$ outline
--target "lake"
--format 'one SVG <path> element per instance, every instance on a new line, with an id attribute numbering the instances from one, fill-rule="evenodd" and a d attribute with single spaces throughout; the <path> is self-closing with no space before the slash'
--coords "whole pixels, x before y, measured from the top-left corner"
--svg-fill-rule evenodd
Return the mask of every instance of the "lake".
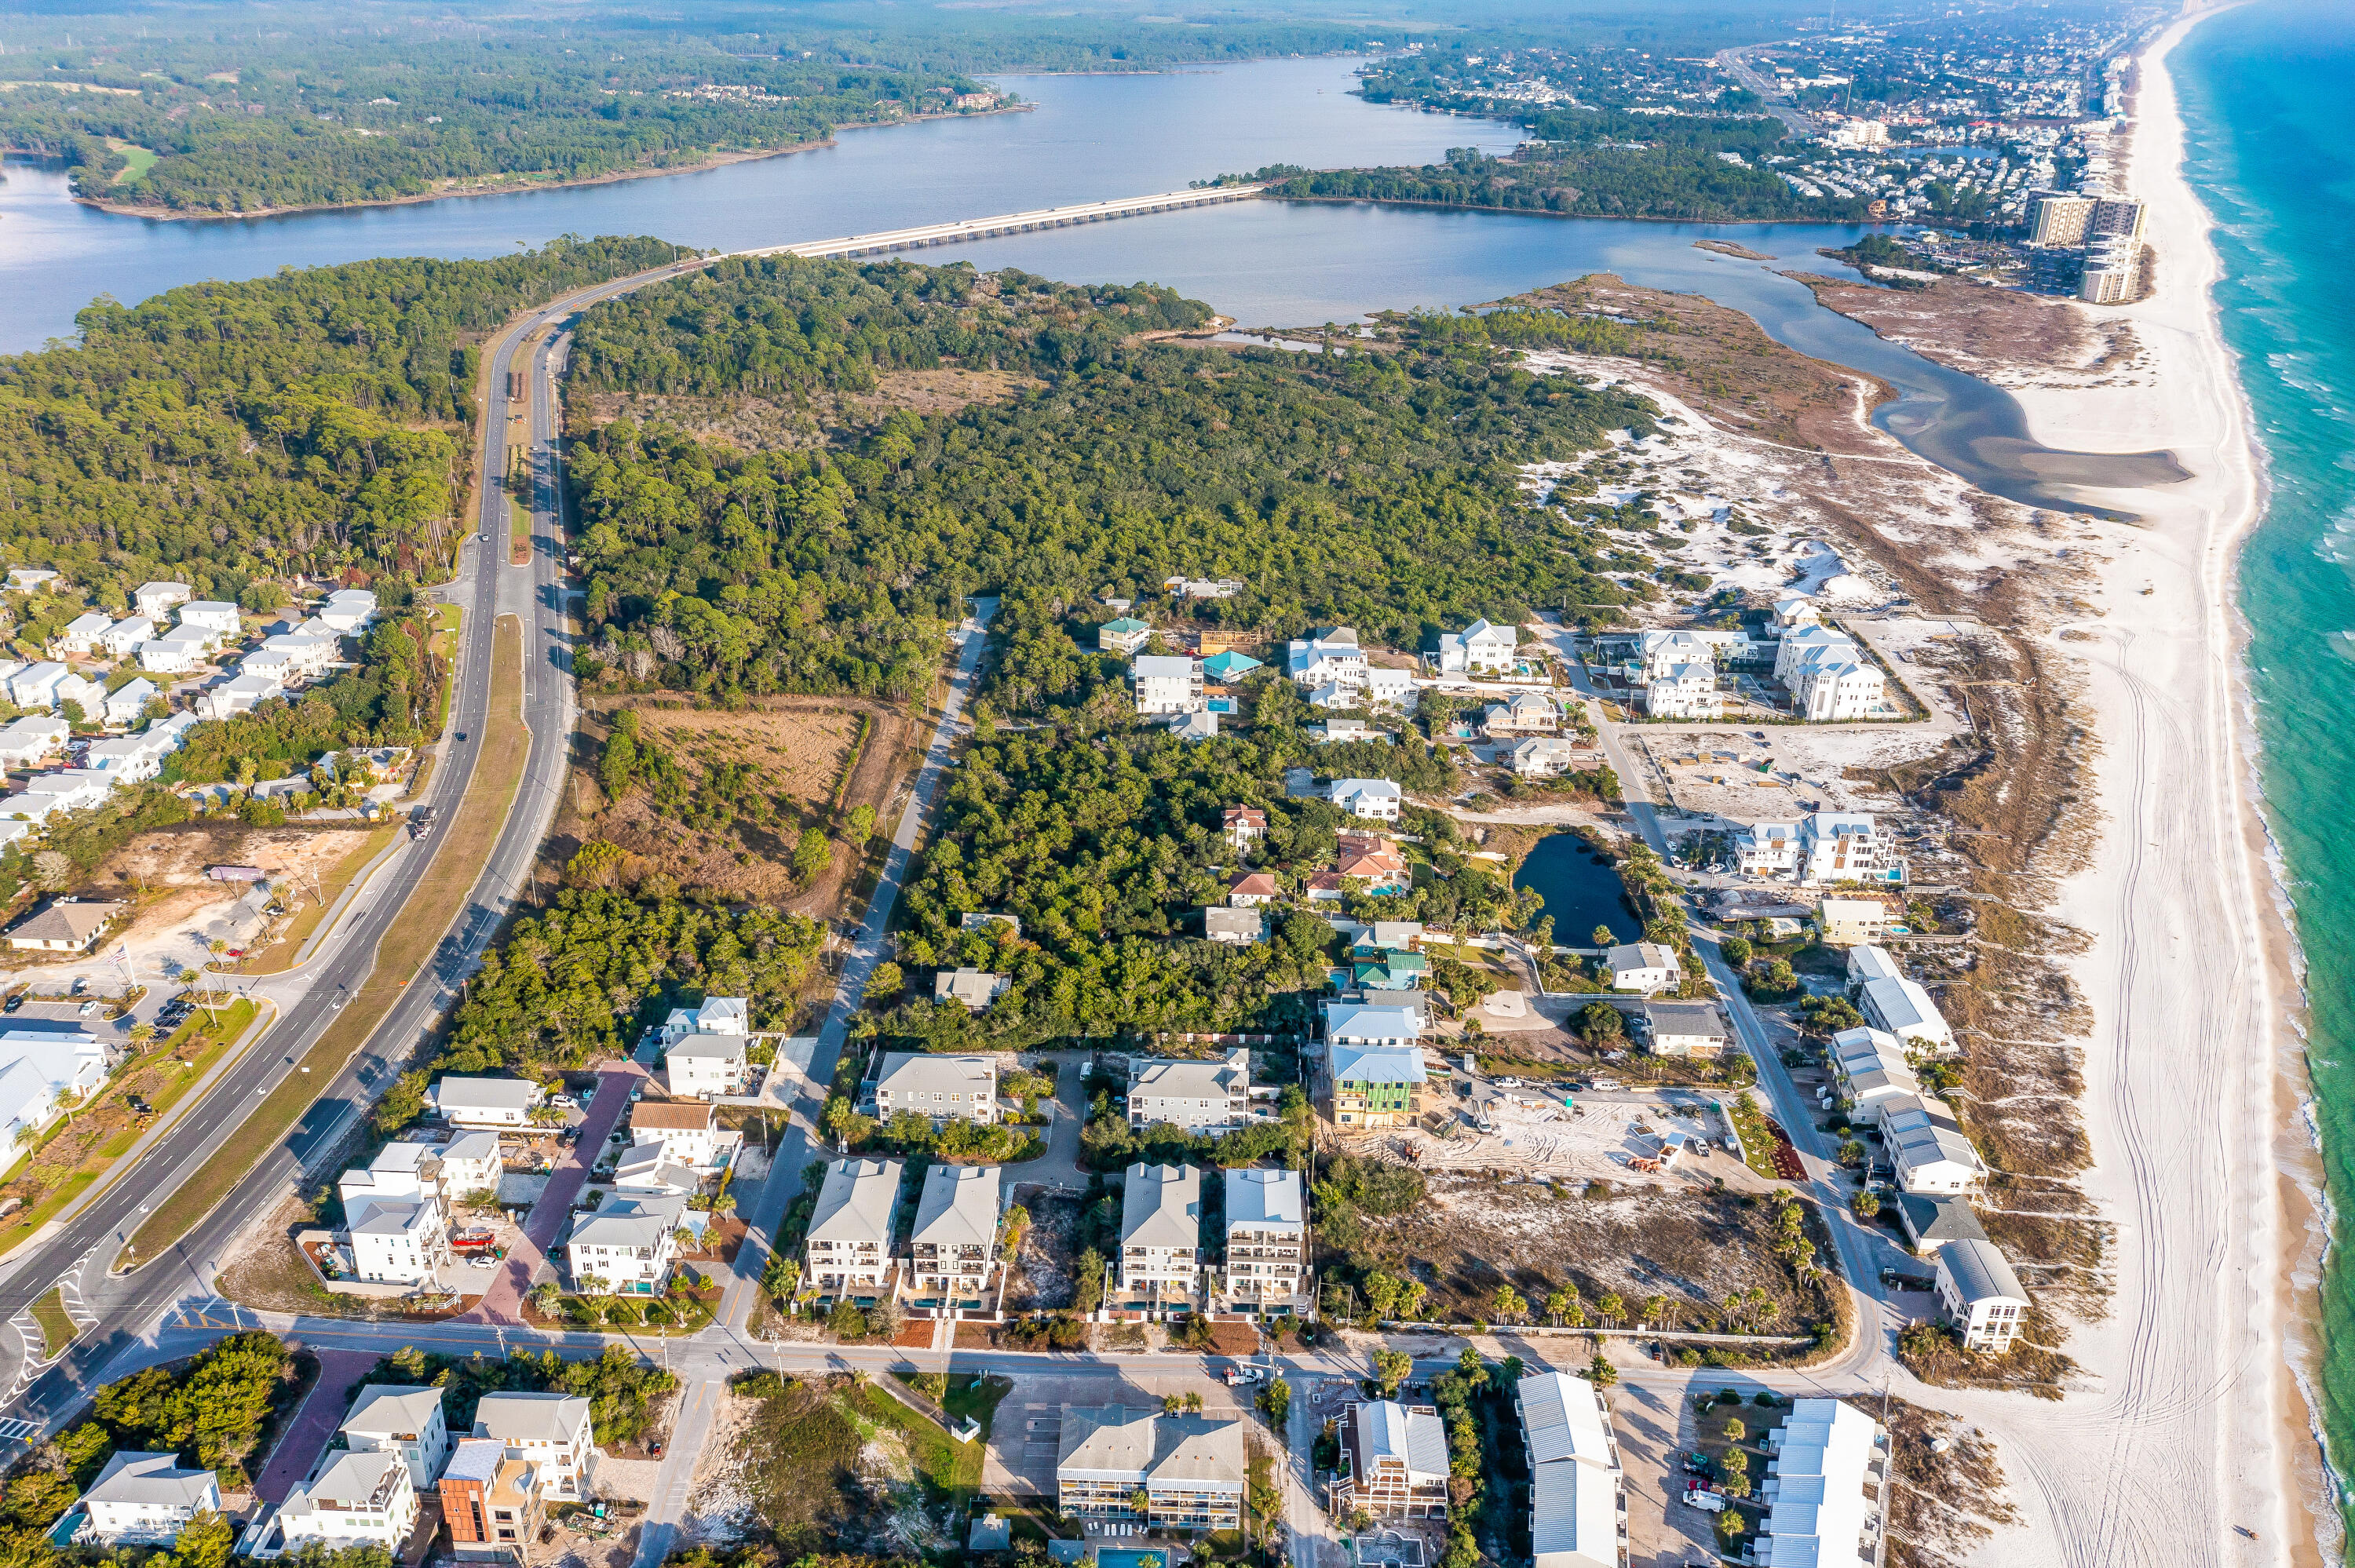
<path id="1" fill-rule="evenodd" d="M 1281 59 L 1165 75 L 1002 78 L 1034 111 L 844 132 L 834 145 L 697 172 L 591 185 L 256 219 L 159 220 L 111 215 L 71 202 L 61 170 L 10 163 L 0 199 L 0 353 L 71 334 L 75 313 L 101 292 L 131 302 L 178 285 L 388 255 L 489 256 L 569 234 L 645 234 L 709 249 L 743 249 L 1180 188 L 1195 180 L 1284 161 L 1310 166 L 1435 162 L 1452 145 L 1506 152 L 1520 139 L 1512 124 L 1369 104 L 1350 95 L 1351 59 Z M 1698 225 L 1253 201 L 918 252 L 917 260 L 1019 267 L 1070 281 L 1159 281 L 1251 326 L 1356 321 L 1379 309 L 1470 305 L 1600 270 L 1644 286 L 1696 292 L 1752 315 L 1779 343 L 1883 379 L 1900 394 L 1874 418 L 1913 450 L 1991 491 L 2034 505 L 2074 506 L 2052 483 L 2119 462 L 2051 453 L 2030 441 L 2019 408 L 2007 393 L 1932 363 L 1823 307 L 1781 270 L 1850 271 L 1817 250 L 1852 243 L 1861 230 L 1838 225 Z M 1774 259 L 1762 264 L 1696 249 L 1698 238 L 1729 238 Z"/>
<path id="2" fill-rule="evenodd" d="M 1562 946 L 1590 946 L 1596 926 L 1609 926 L 1619 942 L 1634 941 L 1640 934 L 1640 925 L 1625 896 L 1623 882 L 1614 866 L 1595 856 L 1584 840 L 1574 833 L 1558 833 L 1541 839 L 1533 846 L 1514 876 L 1514 886 L 1535 889 L 1545 900 L 1544 913 L 1552 917 L 1554 941 Z"/>

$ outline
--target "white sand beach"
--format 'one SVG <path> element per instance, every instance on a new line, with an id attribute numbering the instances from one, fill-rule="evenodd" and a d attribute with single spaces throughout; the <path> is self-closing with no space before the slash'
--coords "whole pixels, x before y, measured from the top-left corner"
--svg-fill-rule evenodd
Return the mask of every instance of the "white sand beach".
<path id="1" fill-rule="evenodd" d="M 2147 203 L 2158 284 L 2155 296 L 2126 310 L 2154 360 L 2139 385 L 2020 394 L 2038 440 L 2078 451 L 2171 449 L 2193 478 L 2168 489 L 2088 496 L 2145 518 L 2102 530 L 2110 555 L 2088 614 L 2050 644 L 2081 669 L 2098 718 L 2103 845 L 2092 870 L 2068 885 L 2060 914 L 2097 938 L 2073 970 L 2098 1018 L 2085 1054 L 2084 1110 L 2096 1163 L 2084 1184 L 2117 1227 L 2116 1292 L 2108 1319 L 2078 1330 L 2069 1347 L 2093 1385 L 2056 1406 L 2026 1399 L 1926 1393 L 1998 1437 L 2021 1520 L 1977 1553 L 1987 1563 L 2116 1565 L 2190 1562 L 2320 1563 L 2317 1535 L 2337 1549 L 2304 1402 L 2286 1369 L 2297 1298 L 2311 1298 L 2306 1206 L 2284 1174 L 2307 1175 L 2314 1159 L 2293 1113 L 2305 1079 L 2288 1014 L 2297 1001 L 2255 810 L 2238 661 L 2242 632 L 2233 602 L 2238 549 L 2262 499 L 2246 405 L 2209 299 L 2218 265 L 2205 212 L 2179 172 L 2184 140 L 2165 58 L 2205 10 L 2173 25 L 2144 56 L 2126 188 Z"/>

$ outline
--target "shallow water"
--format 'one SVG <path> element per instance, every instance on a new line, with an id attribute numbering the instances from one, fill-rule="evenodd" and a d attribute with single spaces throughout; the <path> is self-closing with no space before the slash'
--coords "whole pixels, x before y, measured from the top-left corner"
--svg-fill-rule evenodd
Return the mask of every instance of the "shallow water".
<path id="1" fill-rule="evenodd" d="M 2355 124 L 2355 19 L 2343 5 L 2261 0 L 2203 23 L 2174 59 L 2187 132 L 2187 173 L 2212 215 L 2225 276 L 2215 292 L 2264 451 L 2269 486 L 2264 514 L 2242 553 L 2239 603 L 2250 631 L 2249 662 L 2266 814 L 2279 845 L 2308 972 L 2308 1062 L 2326 1173 L 2336 1214 L 2348 1216 L 2355 1172 L 2355 849 L 2344 805 L 2355 744 L 2346 715 L 2355 705 L 2355 662 L 2326 656 L 2355 623 L 2354 537 L 2355 327 L 2341 284 L 2355 214 L 2350 127 Z M 2321 1294 L 2323 1423 L 2335 1466 L 2343 1473 L 2355 1452 L 2355 1289 L 2342 1234 L 2336 1234 Z"/>

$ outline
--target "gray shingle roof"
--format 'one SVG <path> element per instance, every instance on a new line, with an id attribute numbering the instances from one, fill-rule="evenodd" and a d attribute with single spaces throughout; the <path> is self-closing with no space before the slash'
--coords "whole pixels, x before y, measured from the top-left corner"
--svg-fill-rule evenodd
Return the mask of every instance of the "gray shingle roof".
<path id="1" fill-rule="evenodd" d="M 176 1454 L 123 1450 L 113 1455 L 84 1497 L 86 1500 L 131 1504 L 197 1507 L 207 1503 L 216 1488 L 214 1471 L 181 1468 Z"/>
<path id="2" fill-rule="evenodd" d="M 1057 1468 L 1060 1478 L 1118 1481 L 1196 1484 L 1218 1489 L 1241 1491 L 1247 1462 L 1244 1425 L 1241 1421 L 1214 1419 L 1203 1414 L 1164 1414 L 1146 1407 L 1063 1407 Z"/>
<path id="3" fill-rule="evenodd" d="M 441 1390 L 421 1385 L 364 1385 L 339 1429 L 344 1432 L 365 1434 L 426 1431 L 442 1405 Z"/>
<path id="4" fill-rule="evenodd" d="M 943 1246 L 976 1245 L 987 1249 L 995 1245 L 1002 1187 L 1002 1171 L 997 1166 L 954 1166 L 936 1163 L 926 1170 L 911 1243 L 930 1243 Z"/>
<path id="5" fill-rule="evenodd" d="M 554 1393 L 503 1393 L 483 1396 L 476 1411 L 475 1436 L 512 1442 L 565 1442 L 587 1423 L 591 1407 L 587 1398 Z"/>

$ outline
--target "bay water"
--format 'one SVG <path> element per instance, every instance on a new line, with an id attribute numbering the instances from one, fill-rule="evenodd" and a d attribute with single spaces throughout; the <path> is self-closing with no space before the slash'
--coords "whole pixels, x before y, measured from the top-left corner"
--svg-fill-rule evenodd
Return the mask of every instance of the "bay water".
<path id="1" fill-rule="evenodd" d="M 1270 60 L 1168 75 L 1003 78 L 1034 110 L 845 132 L 830 146 L 691 173 L 590 185 L 254 219 L 162 220 L 112 215 L 71 202 L 61 171 L 15 162 L 0 190 L 0 353 L 71 335 L 74 313 L 98 293 L 132 302 L 180 284 L 389 255 L 485 257 L 564 235 L 648 235 L 711 249 L 751 248 L 1183 188 L 1192 180 L 1283 162 L 1312 166 L 1433 162 L 1455 145 L 1502 153 L 1519 140 L 1512 124 L 1370 104 L 1350 95 L 1352 59 Z M 1899 395 L 1876 411 L 1877 423 L 1920 455 L 1995 493 L 2032 504 L 2075 510 L 2064 482 L 2133 482 L 2133 458 L 2082 459 L 2037 447 L 2009 395 L 1925 359 L 1822 307 L 1786 270 L 1853 275 L 1820 251 L 1850 244 L 1861 230 L 1834 224 L 1699 225 L 1260 201 L 915 252 L 915 260 L 1020 267 L 1069 281 L 1163 282 L 1251 325 L 1311 325 L 1390 308 L 1457 308 L 1603 270 L 1646 287 L 1693 291 L 1749 314 L 1780 343 L 1883 380 Z M 1752 261 L 1695 249 L 1703 238 L 1734 240 L 1771 260 Z"/>

